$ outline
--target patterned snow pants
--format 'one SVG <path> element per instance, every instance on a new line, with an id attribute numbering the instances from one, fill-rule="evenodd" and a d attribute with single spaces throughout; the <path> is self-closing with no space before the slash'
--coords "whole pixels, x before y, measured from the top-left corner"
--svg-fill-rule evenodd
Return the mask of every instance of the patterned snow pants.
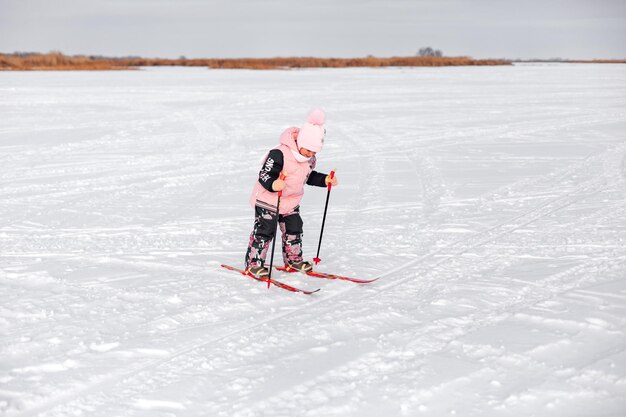
<path id="1" fill-rule="evenodd" d="M 276 212 L 255 205 L 255 217 L 254 228 L 251 234 L 245 258 L 245 267 L 264 266 L 268 249 L 275 233 L 276 227 Z M 278 217 L 279 226 L 282 234 L 282 244 L 283 260 L 285 264 L 302 260 L 302 244 L 303 222 L 299 212 L 299 205 L 289 213 L 285 214 L 280 214 Z"/>

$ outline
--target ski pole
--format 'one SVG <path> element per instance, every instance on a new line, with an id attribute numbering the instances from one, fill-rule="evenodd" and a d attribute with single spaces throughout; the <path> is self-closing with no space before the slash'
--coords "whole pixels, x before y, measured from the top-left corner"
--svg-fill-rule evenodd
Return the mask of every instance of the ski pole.
<path id="1" fill-rule="evenodd" d="M 279 220 L 279 214 L 280 200 L 282 196 L 282 190 L 278 191 L 278 196 L 276 214 L 276 221 L 274 229 L 274 238 L 272 244 L 269 273 L 268 280 L 268 289 L 270 286 L 270 281 L 272 274 L 273 264 L 275 245 L 277 238 L 277 232 Z M 286 177 L 282 171 L 279 177 L 279 179 L 284 181 Z"/>
<path id="2" fill-rule="evenodd" d="M 320 238 L 316 257 L 313 259 L 316 265 L 322 260 L 319 257 L 322 240 L 328 205 L 330 193 L 332 187 L 332 183 L 330 181 L 328 184 L 328 190 L 326 199 L 322 225 L 321 227 Z M 330 179 L 334 179 L 335 170 L 332 170 L 330 174 Z"/>

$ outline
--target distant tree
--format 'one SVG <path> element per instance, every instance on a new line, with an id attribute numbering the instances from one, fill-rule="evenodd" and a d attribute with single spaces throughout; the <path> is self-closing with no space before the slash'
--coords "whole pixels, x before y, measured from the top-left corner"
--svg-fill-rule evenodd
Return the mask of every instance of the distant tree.
<path id="1" fill-rule="evenodd" d="M 419 49 L 418 55 L 421 56 L 438 57 L 442 57 L 443 55 L 442 51 L 440 50 L 434 50 L 433 48 L 429 47 L 424 47 Z"/>

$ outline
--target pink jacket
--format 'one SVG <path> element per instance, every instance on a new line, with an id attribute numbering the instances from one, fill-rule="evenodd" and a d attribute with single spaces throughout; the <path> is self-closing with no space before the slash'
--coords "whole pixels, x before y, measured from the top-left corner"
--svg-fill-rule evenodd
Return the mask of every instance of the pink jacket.
<path id="1" fill-rule="evenodd" d="M 280 144 L 276 149 L 281 150 L 284 158 L 283 165 L 283 172 L 287 175 L 285 181 L 286 185 L 282 193 L 280 203 L 279 214 L 285 214 L 290 213 L 293 209 L 299 205 L 304 193 L 304 186 L 315 166 L 316 162 L 315 156 L 311 158 L 307 161 L 303 162 L 298 162 L 291 151 L 299 152 L 295 140 L 300 129 L 296 127 L 292 127 L 285 130 L 280 137 Z M 267 190 L 256 180 L 250 199 L 250 204 L 276 210 L 278 196 L 278 192 L 271 192 Z"/>

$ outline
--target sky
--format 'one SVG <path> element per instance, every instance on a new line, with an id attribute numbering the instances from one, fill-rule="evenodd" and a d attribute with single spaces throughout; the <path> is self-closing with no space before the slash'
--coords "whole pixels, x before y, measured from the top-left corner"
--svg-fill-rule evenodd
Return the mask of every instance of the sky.
<path id="1" fill-rule="evenodd" d="M 470 56 L 475 58 L 542 59 L 557 58 L 580 59 L 626 59 L 626 0 L 292 0 L 0 0 L 0 52 L 28 51 L 33 52 L 60 51 L 67 54 L 120 56 L 211 58 L 298 56 L 338 57 L 387 56 L 410 56 L 426 45 L 439 50 L 446 56 Z"/>

